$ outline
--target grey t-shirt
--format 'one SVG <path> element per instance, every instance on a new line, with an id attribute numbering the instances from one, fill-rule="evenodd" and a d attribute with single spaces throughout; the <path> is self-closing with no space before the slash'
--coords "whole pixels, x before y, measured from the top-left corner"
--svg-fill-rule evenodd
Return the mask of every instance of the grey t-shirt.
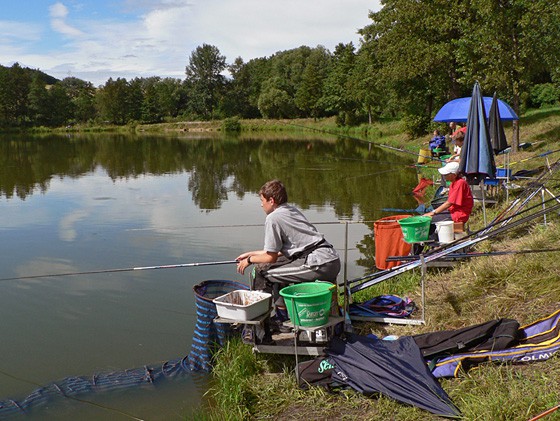
<path id="1" fill-rule="evenodd" d="M 264 250 L 268 252 L 280 252 L 288 258 L 321 241 L 325 238 L 307 219 L 296 207 L 286 204 L 282 204 L 267 216 L 265 222 L 265 229 Z M 318 266 L 340 258 L 334 248 L 321 247 L 313 251 L 308 257 L 306 262 L 307 266 Z M 326 241 L 322 245 L 330 245 Z"/>

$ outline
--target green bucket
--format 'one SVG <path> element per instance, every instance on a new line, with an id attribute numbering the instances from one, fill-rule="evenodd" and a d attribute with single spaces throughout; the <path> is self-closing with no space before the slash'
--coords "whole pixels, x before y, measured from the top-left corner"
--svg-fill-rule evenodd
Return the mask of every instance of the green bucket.
<path id="1" fill-rule="evenodd" d="M 332 295 L 332 291 L 336 286 L 328 282 L 323 282 L 317 281 L 315 282 L 307 282 L 286 287 L 280 290 L 280 295 L 284 298 L 289 318 L 295 326 L 313 327 L 322 325 L 328 322 L 331 305 Z"/>
<path id="2" fill-rule="evenodd" d="M 414 216 L 398 220 L 402 230 L 405 242 L 410 243 L 419 242 L 428 240 L 431 218 L 426 216 Z"/>

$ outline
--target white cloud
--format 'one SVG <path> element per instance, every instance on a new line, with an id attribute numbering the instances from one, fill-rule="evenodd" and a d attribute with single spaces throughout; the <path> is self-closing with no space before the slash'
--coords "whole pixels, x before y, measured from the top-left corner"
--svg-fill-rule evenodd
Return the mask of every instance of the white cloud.
<path id="1" fill-rule="evenodd" d="M 82 210 L 76 210 L 62 217 L 59 223 L 59 235 L 60 239 L 64 241 L 71 242 L 75 240 L 77 236 L 77 231 L 75 225 L 82 220 L 86 218 L 89 214 L 89 212 Z"/>
<path id="2" fill-rule="evenodd" d="M 58 2 L 53 5 L 49 7 L 49 9 L 51 20 L 51 25 L 52 29 L 64 35 L 73 37 L 82 35 L 82 31 L 67 24 L 65 20 L 68 15 L 68 9 L 63 3 Z"/>
<path id="3" fill-rule="evenodd" d="M 53 18 L 57 19 L 61 19 L 63 20 L 68 14 L 68 10 L 65 5 L 59 2 L 49 7 L 50 15 Z"/>
<path id="4" fill-rule="evenodd" d="M 0 20 L 0 44 L 7 43 L 11 40 L 13 41 L 20 42 L 38 41 L 41 37 L 41 30 L 39 26 L 31 24 L 19 22 Z"/>
<path id="5" fill-rule="evenodd" d="M 191 52 L 203 43 L 215 45 L 231 64 L 239 55 L 246 61 L 259 57 L 267 57 L 279 51 L 291 49 L 304 45 L 312 47 L 322 45 L 331 50 L 340 42 L 358 42 L 357 30 L 369 23 L 368 10 L 380 10 L 379 0 L 285 0 L 279 1 L 245 0 L 228 1 L 224 0 L 125 0 L 128 14 L 99 18 L 95 15 L 80 15 L 78 9 L 70 9 L 60 1 L 49 7 L 51 29 L 67 37 L 65 44 L 35 51 L 16 45 L 15 41 L 0 50 L 0 63 L 4 64 L 16 61 L 42 70 L 60 79 L 70 75 L 92 81 L 96 85 L 105 83 L 109 77 L 123 77 L 128 78 L 154 76 L 184 78 L 184 70 Z M 36 30 L 25 36 L 30 39 L 38 34 Z M 0 21 L 0 34 L 4 31 Z M 115 8 L 106 7 L 106 12 Z"/>

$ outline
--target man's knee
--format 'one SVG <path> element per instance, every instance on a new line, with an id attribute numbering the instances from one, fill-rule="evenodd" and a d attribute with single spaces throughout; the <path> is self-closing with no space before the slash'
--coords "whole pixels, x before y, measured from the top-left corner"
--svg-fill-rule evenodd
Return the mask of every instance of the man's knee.
<path id="1" fill-rule="evenodd" d="M 264 276 L 260 267 L 262 265 L 257 265 L 253 267 L 251 274 L 251 286 L 253 290 L 259 290 L 269 292 L 267 286 L 269 282 Z"/>

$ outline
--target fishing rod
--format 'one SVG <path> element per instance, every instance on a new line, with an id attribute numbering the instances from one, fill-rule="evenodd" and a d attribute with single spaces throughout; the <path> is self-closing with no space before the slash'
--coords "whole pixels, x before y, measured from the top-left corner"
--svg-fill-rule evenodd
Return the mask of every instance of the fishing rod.
<path id="1" fill-rule="evenodd" d="M 560 160 L 558 160 L 550 166 L 548 171 L 544 171 L 534 182 L 529 183 L 523 191 L 508 207 L 498 214 L 488 226 L 489 227 L 503 221 L 502 226 L 507 224 L 514 216 L 512 213 L 517 212 L 517 213 L 527 205 L 542 189 L 547 181 L 551 178 L 553 173 L 560 167 Z M 484 227 L 481 231 L 486 231 Z"/>
<path id="2" fill-rule="evenodd" d="M 560 248 L 554 248 L 550 249 L 524 250 L 505 251 L 483 252 L 457 253 L 451 253 L 446 256 L 448 258 L 459 258 L 482 257 L 489 257 L 505 255 L 516 254 L 542 253 L 551 252 L 556 252 L 560 251 Z M 386 261 L 408 261 L 415 260 L 419 259 L 419 255 L 410 255 L 406 256 L 390 256 L 386 258 Z"/>
<path id="3" fill-rule="evenodd" d="M 482 241 L 495 236 L 505 231 L 523 224 L 542 216 L 548 212 L 560 209 L 560 204 L 557 203 L 547 209 L 542 209 L 532 214 L 510 223 L 508 226 L 499 227 L 478 237 L 482 230 L 471 234 L 463 239 L 457 240 L 439 249 L 433 250 L 423 255 L 421 259 L 406 263 L 390 269 L 371 274 L 349 281 L 348 285 L 363 282 L 350 288 L 350 292 L 354 293 L 367 288 L 397 275 L 419 267 L 427 263 L 448 255 L 463 248 L 474 245 Z M 529 208 L 520 213 L 524 213 L 534 208 Z"/>
<path id="4" fill-rule="evenodd" d="M 21 280 L 42 278 L 82 275 L 97 274 L 123 272 L 134 271 L 151 270 L 164 269 L 181 268 L 203 266 L 207 266 L 231 264 L 238 263 L 237 259 L 227 261 L 203 262 L 194 263 L 174 264 L 153 266 L 135 267 L 111 269 L 96 270 L 77 272 L 69 272 L 54 274 L 35 275 L 5 278 L 0 278 L 0 281 Z"/>
<path id="5" fill-rule="evenodd" d="M 554 412 L 559 409 L 560 409 L 560 404 L 557 405 L 528 420 L 529 421 L 536 421 Z"/>
<path id="6" fill-rule="evenodd" d="M 329 134 L 335 136 L 341 136 L 353 140 L 364 142 L 396 151 L 413 155 L 417 157 L 421 157 L 440 162 L 445 162 L 445 160 L 438 158 L 430 156 L 423 155 L 415 152 L 400 148 L 395 147 L 388 145 L 373 142 L 363 139 L 351 136 L 347 134 L 343 133 L 332 132 L 327 130 L 314 128 L 309 126 L 299 125 L 292 123 L 283 123 L 285 124 L 303 128 L 309 130 L 316 131 L 320 133 Z"/>
<path id="7" fill-rule="evenodd" d="M 418 268 L 425 264 L 446 256 L 465 247 L 469 247 L 500 233 L 502 231 L 499 227 L 495 233 L 487 234 L 481 237 L 477 237 L 466 240 L 464 239 L 455 241 L 444 248 L 432 251 L 427 253 L 417 260 L 403 264 L 391 269 L 364 276 L 348 282 L 354 284 L 363 281 L 363 282 L 350 288 L 350 292 L 354 293 L 370 287 L 395 276 L 413 269 Z M 516 221 L 516 226 L 538 217 L 546 212 L 542 210 L 532 215 L 526 220 Z M 560 209 L 559 203 L 549 210 Z M 512 227 L 514 226 L 512 222 Z"/>
<path id="8" fill-rule="evenodd" d="M 560 152 L 560 149 L 558 149 L 551 151 L 547 151 L 543 153 L 533 156 L 523 159 L 509 163 L 509 166 L 518 164 L 524 162 L 534 159 L 541 158 L 557 152 Z M 499 166 L 499 168 L 503 168 L 503 166 Z"/>

